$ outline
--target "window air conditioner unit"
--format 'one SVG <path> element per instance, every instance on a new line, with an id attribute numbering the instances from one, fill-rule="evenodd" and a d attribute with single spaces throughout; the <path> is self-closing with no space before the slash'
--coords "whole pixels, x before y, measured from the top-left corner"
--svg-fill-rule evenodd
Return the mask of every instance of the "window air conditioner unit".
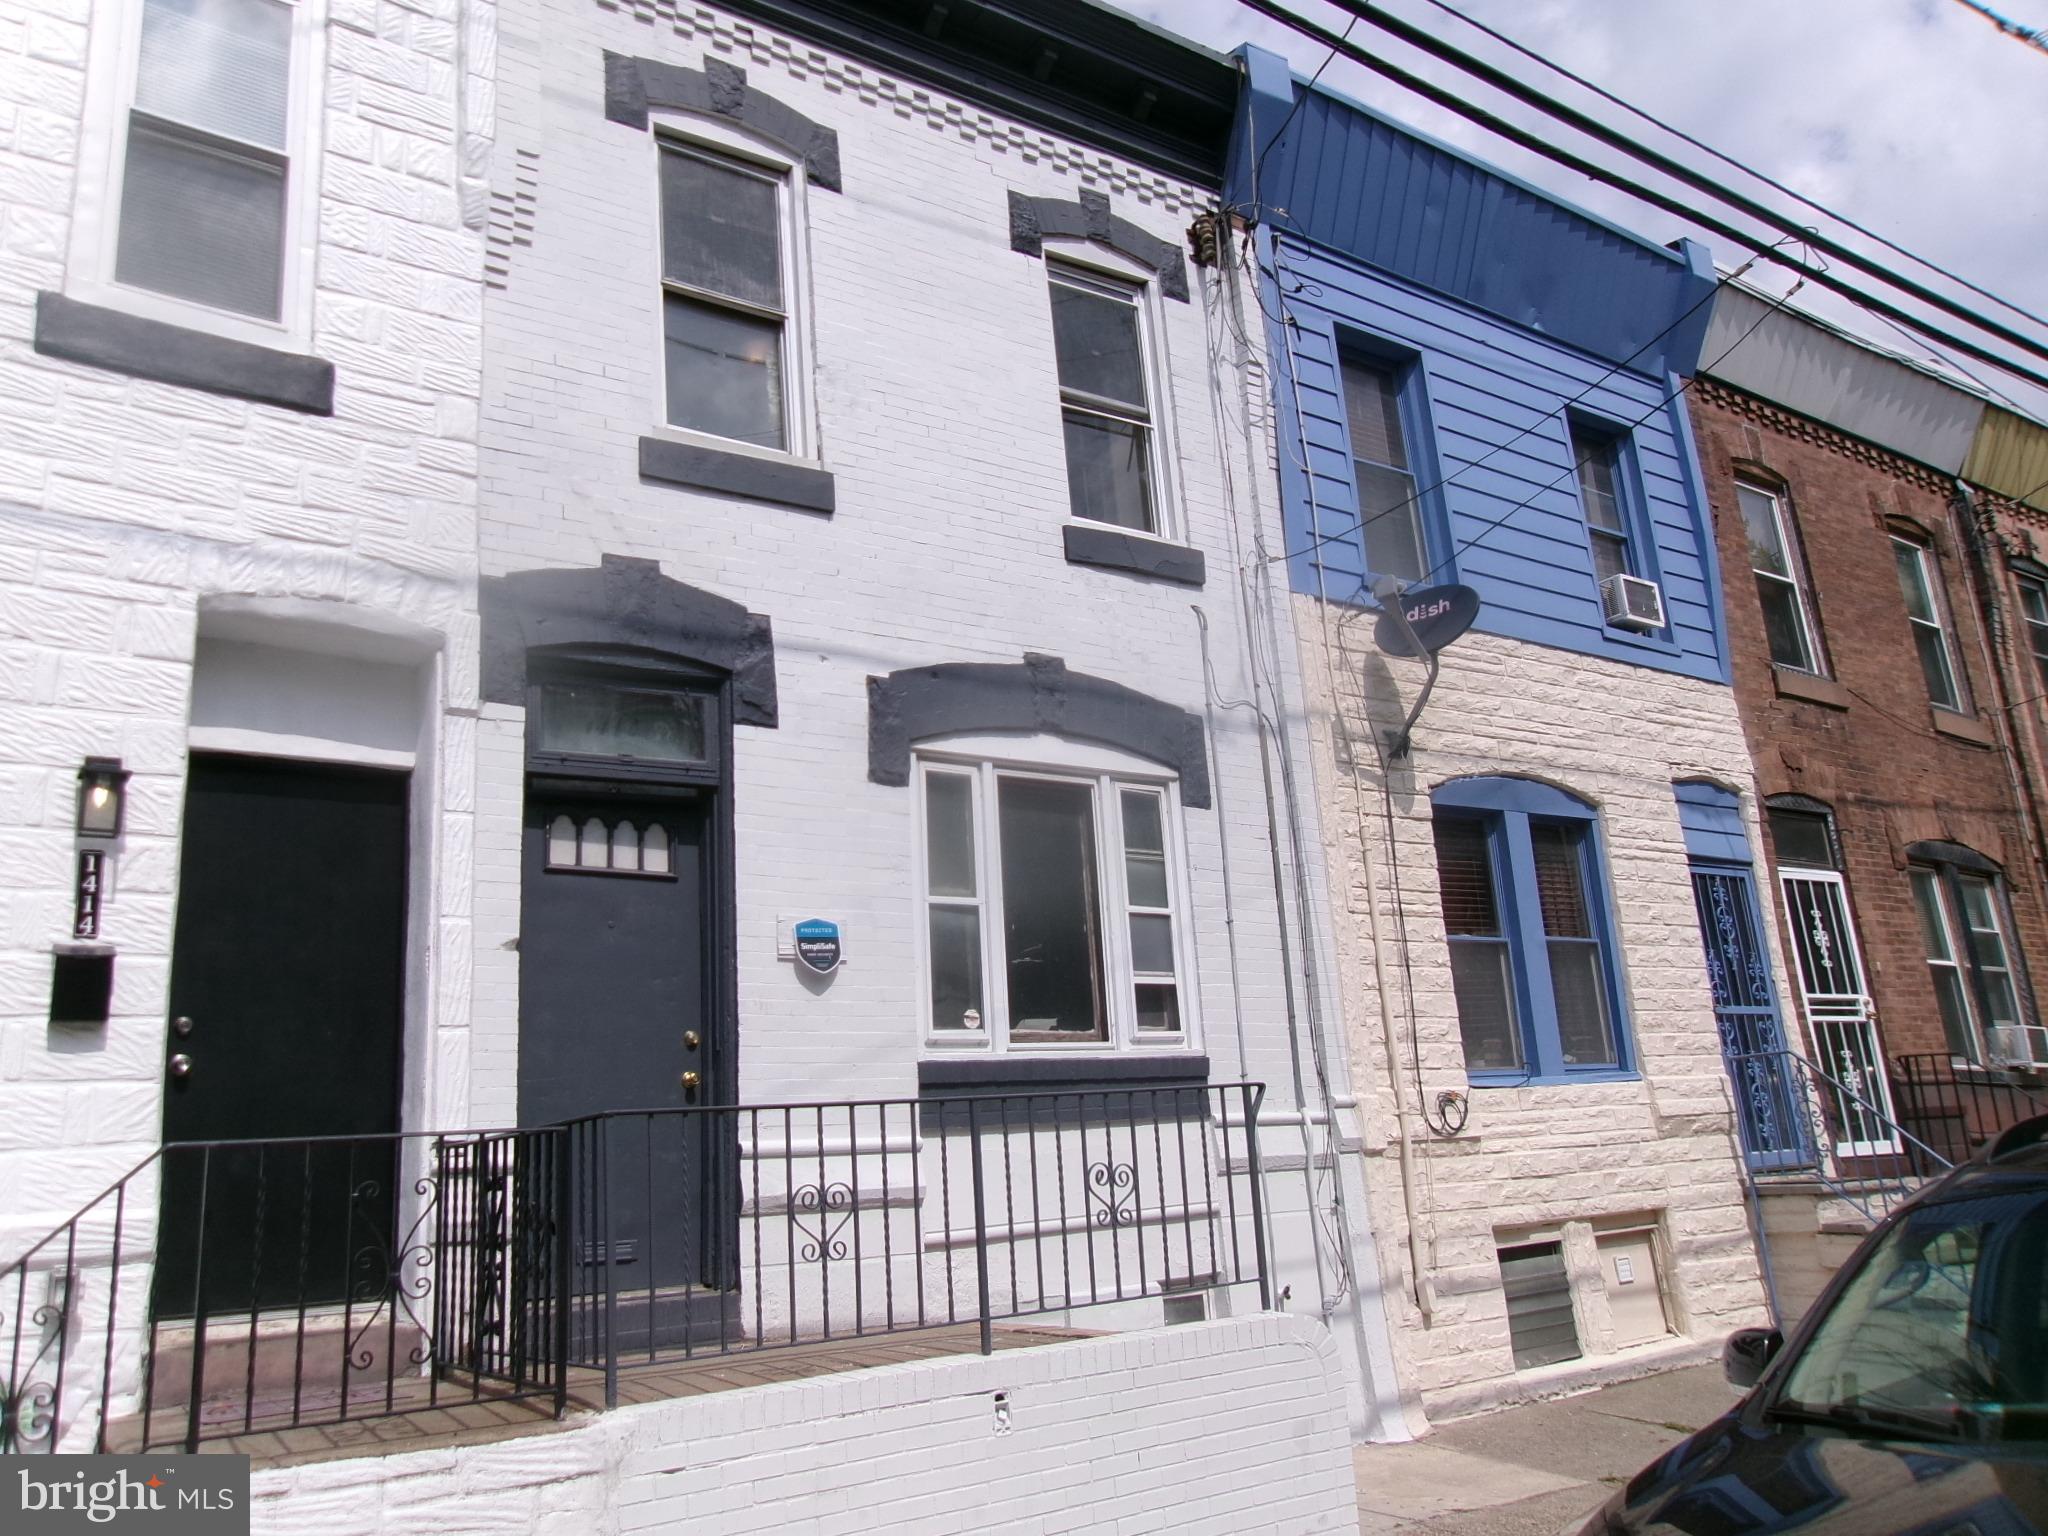
<path id="1" fill-rule="evenodd" d="M 1626 574 L 1617 574 L 1606 579 L 1600 584 L 1608 624 L 1640 630 L 1656 630 L 1665 627 L 1666 621 L 1660 586 L 1656 582 Z"/>

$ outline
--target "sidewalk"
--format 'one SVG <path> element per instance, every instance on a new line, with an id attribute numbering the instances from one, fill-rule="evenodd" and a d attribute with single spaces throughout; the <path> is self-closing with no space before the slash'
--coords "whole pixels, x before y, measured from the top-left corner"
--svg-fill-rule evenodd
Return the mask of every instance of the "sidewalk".
<path id="1" fill-rule="evenodd" d="M 1716 1363 L 1688 1367 L 1574 1396 L 1447 1422 L 1416 1443 L 1358 1446 L 1354 1452 L 1361 1536 L 1551 1536 L 1577 1531 L 1578 1523 L 1643 1466 L 1688 1434 L 1714 1419 L 1738 1398 Z"/>

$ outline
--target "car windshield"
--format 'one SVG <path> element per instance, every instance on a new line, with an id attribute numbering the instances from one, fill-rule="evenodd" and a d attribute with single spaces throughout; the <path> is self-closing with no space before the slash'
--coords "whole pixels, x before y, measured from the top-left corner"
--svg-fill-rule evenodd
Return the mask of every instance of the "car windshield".
<path id="1" fill-rule="evenodd" d="M 1908 1438 L 2034 1440 L 2048 1438 L 2048 1190 L 2035 1186 L 2021 1191 L 1984 1193 L 1914 1207 L 1873 1246 L 1782 1380 L 1772 1408 L 1782 1416 L 1806 1418 L 1876 1435 Z"/>

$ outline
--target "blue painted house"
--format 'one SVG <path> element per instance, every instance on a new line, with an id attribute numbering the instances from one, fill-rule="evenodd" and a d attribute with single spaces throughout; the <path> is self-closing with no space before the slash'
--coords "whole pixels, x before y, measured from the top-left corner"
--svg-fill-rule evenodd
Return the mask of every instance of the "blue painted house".
<path id="1" fill-rule="evenodd" d="M 1405 1375 L 1430 1411 L 1459 1411 L 1600 1372 L 1620 1358 L 1685 1357 L 1760 1310 L 1763 1292 L 1744 1214 L 1742 1139 L 1720 1045 L 1782 1042 L 1782 970 L 1754 901 L 1754 781 L 1733 699 L 1712 528 L 1685 405 L 1718 288 L 1706 250 L 1687 240 L 1668 247 L 1603 221 L 1333 92 L 1295 80 L 1279 57 L 1247 47 L 1237 138 L 1225 194 L 1253 261 L 1269 365 L 1288 592 L 1301 661 L 1346 1027 L 1368 1135 L 1387 1139 L 1367 1183 Z M 1409 588 L 1461 583 L 1479 595 L 1477 624 L 1426 668 L 1377 649 L 1372 619 L 1391 578 Z"/>

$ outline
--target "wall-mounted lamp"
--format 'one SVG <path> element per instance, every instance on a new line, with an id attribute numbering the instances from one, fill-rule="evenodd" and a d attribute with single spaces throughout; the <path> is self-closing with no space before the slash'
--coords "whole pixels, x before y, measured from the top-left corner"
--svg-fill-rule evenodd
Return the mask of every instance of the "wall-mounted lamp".
<path id="1" fill-rule="evenodd" d="M 82 838 L 108 840 L 118 837 L 122 828 L 129 771 L 124 769 L 119 758 L 87 757 L 78 774 L 77 834 Z"/>

